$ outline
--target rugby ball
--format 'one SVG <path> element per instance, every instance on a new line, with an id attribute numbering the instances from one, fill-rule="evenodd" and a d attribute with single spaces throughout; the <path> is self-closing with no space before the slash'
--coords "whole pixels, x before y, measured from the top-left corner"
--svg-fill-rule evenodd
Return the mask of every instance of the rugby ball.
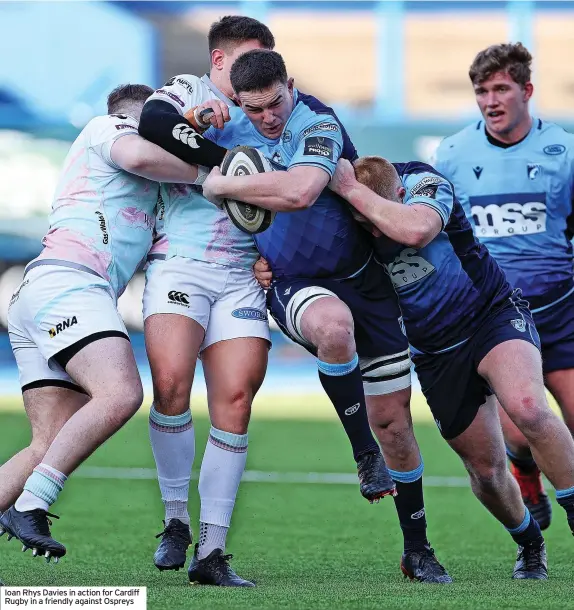
<path id="1" fill-rule="evenodd" d="M 264 209 L 254 205 L 226 198 L 223 204 L 224 209 L 235 226 L 242 231 L 252 235 L 265 231 L 271 224 L 277 212 Z M 223 175 L 236 176 L 251 175 L 264 172 L 273 171 L 271 164 L 257 149 L 246 146 L 237 146 L 226 153 L 220 168 Z"/>

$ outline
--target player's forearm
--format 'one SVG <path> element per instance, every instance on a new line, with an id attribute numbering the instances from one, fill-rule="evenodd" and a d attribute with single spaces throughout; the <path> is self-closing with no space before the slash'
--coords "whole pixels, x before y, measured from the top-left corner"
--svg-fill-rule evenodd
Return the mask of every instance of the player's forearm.
<path id="1" fill-rule="evenodd" d="M 142 137 L 159 146 L 188 164 L 198 164 L 211 168 L 220 165 L 227 150 L 204 138 L 196 131 L 186 118 L 181 115 L 169 103 L 158 100 L 150 100 L 144 106 L 139 124 L 139 133 Z"/>
<path id="2" fill-rule="evenodd" d="M 133 154 L 132 166 L 129 170 L 130 172 L 151 180 L 158 182 L 181 183 L 186 183 L 191 184 L 197 179 L 198 173 L 198 166 L 189 164 L 183 161 L 156 145 L 141 138 L 140 142 Z"/>
<path id="3" fill-rule="evenodd" d="M 316 198 L 304 182 L 284 171 L 277 171 L 248 176 L 222 176 L 218 178 L 215 193 L 219 198 L 231 198 L 270 210 L 287 212 L 303 209 L 313 204 Z"/>
<path id="4" fill-rule="evenodd" d="M 344 193 L 344 198 L 385 235 L 394 241 L 415 248 L 420 249 L 429 243 L 437 235 L 432 233 L 425 218 L 416 207 L 409 206 L 383 198 L 362 184 L 357 182 L 354 186 Z"/>

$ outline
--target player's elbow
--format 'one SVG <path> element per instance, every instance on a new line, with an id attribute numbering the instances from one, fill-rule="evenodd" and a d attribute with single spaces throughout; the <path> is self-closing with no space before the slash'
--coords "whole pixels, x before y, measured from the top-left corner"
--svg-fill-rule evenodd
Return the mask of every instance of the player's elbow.
<path id="1" fill-rule="evenodd" d="M 436 235 L 433 228 L 425 226 L 413 226 L 407 231 L 405 238 L 405 245 L 416 249 L 420 249 L 424 247 L 433 240 Z"/>
<path id="2" fill-rule="evenodd" d="M 308 185 L 299 183 L 291 190 L 290 199 L 290 203 L 294 210 L 302 210 L 311 207 L 316 200 L 318 195 L 312 185 Z"/>
<path id="3" fill-rule="evenodd" d="M 129 150 L 121 159 L 121 165 L 123 169 L 131 173 L 140 175 L 145 174 L 152 168 L 153 163 L 146 149 L 146 143 L 139 138 L 138 141 L 133 143 Z M 149 148 L 149 143 L 147 145 Z"/>

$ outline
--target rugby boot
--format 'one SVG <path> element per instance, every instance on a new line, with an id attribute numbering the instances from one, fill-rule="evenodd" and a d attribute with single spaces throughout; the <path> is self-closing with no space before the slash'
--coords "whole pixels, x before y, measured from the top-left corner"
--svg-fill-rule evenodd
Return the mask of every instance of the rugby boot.
<path id="1" fill-rule="evenodd" d="M 547 560 L 545 542 L 541 536 L 539 539 L 524 546 L 518 546 L 517 557 L 513 573 L 513 579 L 539 579 L 544 580 L 548 579 Z"/>
<path id="2" fill-rule="evenodd" d="M 360 491 L 363 497 L 372 503 L 389 494 L 396 496 L 396 486 L 389 472 L 381 452 L 369 452 L 361 455 L 357 461 L 357 467 L 360 484 Z"/>
<path id="3" fill-rule="evenodd" d="M 185 566 L 187 549 L 192 543 L 190 526 L 175 518 L 169 520 L 167 527 L 163 521 L 165 527 L 163 531 L 156 535 L 156 538 L 162 537 L 162 539 L 154 555 L 154 564 L 160 571 L 167 570 L 175 570 L 177 571 Z"/>
<path id="4" fill-rule="evenodd" d="M 515 465 L 511 463 L 511 471 L 519 485 L 524 504 L 538 523 L 541 530 L 547 529 L 551 523 L 552 513 L 552 506 L 549 497 L 545 492 L 541 478 L 540 470 L 536 466 L 533 471 L 526 472 Z"/>
<path id="5" fill-rule="evenodd" d="M 188 575 L 190 584 L 195 584 L 219 586 L 232 587 L 255 587 L 254 583 L 244 579 L 237 575 L 229 565 L 229 560 L 233 558 L 232 554 L 224 555 L 221 549 L 214 549 L 206 558 L 199 560 L 197 554 L 199 545 L 196 543 L 194 554 L 189 566 Z"/>
<path id="6" fill-rule="evenodd" d="M 48 563 L 53 556 L 56 562 L 66 554 L 66 549 L 63 545 L 52 538 L 50 530 L 51 521 L 48 517 L 60 518 L 42 509 L 19 512 L 12 506 L 0 516 L 0 535 L 8 533 L 8 540 L 15 537 L 23 543 L 23 552 L 31 548 L 34 556 L 44 556 Z"/>
<path id="7" fill-rule="evenodd" d="M 453 582 L 451 577 L 437 559 L 433 549 L 425 544 L 424 548 L 407 551 L 401 556 L 401 569 L 404 575 L 412 580 L 416 580 L 423 583 L 429 583 L 448 584 Z"/>

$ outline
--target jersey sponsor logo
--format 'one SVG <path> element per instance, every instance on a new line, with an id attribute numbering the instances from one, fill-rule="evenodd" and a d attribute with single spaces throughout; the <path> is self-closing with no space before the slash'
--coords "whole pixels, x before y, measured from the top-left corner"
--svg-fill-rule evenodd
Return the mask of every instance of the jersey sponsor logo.
<path id="1" fill-rule="evenodd" d="M 537 178 L 541 171 L 541 165 L 539 164 L 528 164 L 527 166 L 527 170 L 528 176 L 530 180 L 534 180 Z"/>
<path id="2" fill-rule="evenodd" d="M 175 126 L 172 131 L 172 134 L 174 138 L 181 141 L 185 144 L 192 148 L 197 149 L 199 148 L 199 144 L 197 143 L 196 138 L 202 138 L 202 136 L 185 123 L 180 123 Z"/>
<path id="3" fill-rule="evenodd" d="M 395 288 L 399 288 L 407 286 L 421 280 L 435 271 L 435 267 L 429 262 L 418 255 L 418 251 L 412 248 L 406 248 L 400 252 L 393 262 L 385 266 L 388 273 Z"/>
<path id="4" fill-rule="evenodd" d="M 60 333 L 64 331 L 74 325 L 78 323 L 77 316 L 72 317 L 67 319 L 60 323 L 57 323 L 55 327 L 50 328 L 48 331 L 50 338 L 54 338 Z"/>
<path id="5" fill-rule="evenodd" d="M 165 89 L 161 89 L 156 91 L 156 94 L 163 95 L 168 97 L 178 103 L 181 107 L 185 107 L 185 104 L 181 98 L 173 93 L 169 91 L 163 90 Z"/>
<path id="6" fill-rule="evenodd" d="M 411 196 L 420 196 L 432 198 L 435 198 L 437 190 L 439 185 L 445 181 L 439 176 L 427 176 L 421 180 L 410 190 Z"/>
<path id="7" fill-rule="evenodd" d="M 514 319 L 510 321 L 511 325 L 518 331 L 524 333 L 526 330 L 526 323 L 524 319 Z"/>
<path id="8" fill-rule="evenodd" d="M 106 221 L 104 216 L 100 211 L 96 211 L 95 213 L 98 217 L 100 229 L 102 233 L 103 238 L 102 240 L 104 245 L 107 245 L 109 241 L 109 236 L 107 230 Z"/>
<path id="9" fill-rule="evenodd" d="M 135 127 L 129 124 L 116 124 L 115 126 L 116 130 L 129 129 L 131 129 L 135 131 L 136 129 Z"/>
<path id="10" fill-rule="evenodd" d="M 316 137 L 310 137 L 305 140 L 303 155 L 308 156 L 320 156 L 328 159 L 334 162 L 335 150 L 335 141 L 330 138 L 314 136 Z"/>
<path id="11" fill-rule="evenodd" d="M 357 403 L 348 408 L 344 410 L 345 415 L 349 416 L 354 414 L 358 411 L 360 407 L 360 403 Z"/>
<path id="12" fill-rule="evenodd" d="M 13 294 L 9 303 L 9 307 L 11 307 L 18 299 L 20 295 L 20 291 L 29 283 L 29 279 L 25 279 L 27 280 L 23 281 L 14 294 Z"/>
<path id="13" fill-rule="evenodd" d="M 185 88 L 190 95 L 193 93 L 193 86 L 186 80 L 182 78 L 177 78 L 175 82 Z"/>
<path id="14" fill-rule="evenodd" d="M 167 81 L 164 85 L 164 87 L 173 86 L 173 85 L 175 82 L 175 77 L 173 77 Z"/>
<path id="15" fill-rule="evenodd" d="M 240 319 L 249 320 L 266 321 L 268 318 L 266 313 L 254 308 L 247 307 L 245 308 L 239 308 L 232 311 L 231 314 L 234 317 Z"/>
<path id="16" fill-rule="evenodd" d="M 566 149 L 564 145 L 559 144 L 555 144 L 553 145 L 549 145 L 545 147 L 544 146 L 543 152 L 548 155 L 559 155 L 564 153 Z"/>
<path id="17" fill-rule="evenodd" d="M 470 197 L 471 212 L 475 223 L 476 234 L 479 238 L 488 237 L 496 238 L 517 235 L 528 235 L 546 232 L 547 217 L 546 198 L 545 193 L 522 193 L 520 194 L 506 194 L 487 196 L 478 196 Z"/>
<path id="18" fill-rule="evenodd" d="M 303 138 L 310 134 L 316 131 L 324 131 L 339 132 L 340 130 L 338 124 L 330 122 L 323 122 L 312 126 L 303 131 L 302 136 Z"/>
<path id="19" fill-rule="evenodd" d="M 483 167 L 477 166 L 473 168 L 473 171 L 475 175 L 477 180 L 479 179 L 482 173 L 483 169 Z"/>
<path id="20" fill-rule="evenodd" d="M 172 290 L 168 292 L 168 299 L 169 303 L 182 305 L 185 306 L 189 306 L 189 294 L 178 291 Z"/>

